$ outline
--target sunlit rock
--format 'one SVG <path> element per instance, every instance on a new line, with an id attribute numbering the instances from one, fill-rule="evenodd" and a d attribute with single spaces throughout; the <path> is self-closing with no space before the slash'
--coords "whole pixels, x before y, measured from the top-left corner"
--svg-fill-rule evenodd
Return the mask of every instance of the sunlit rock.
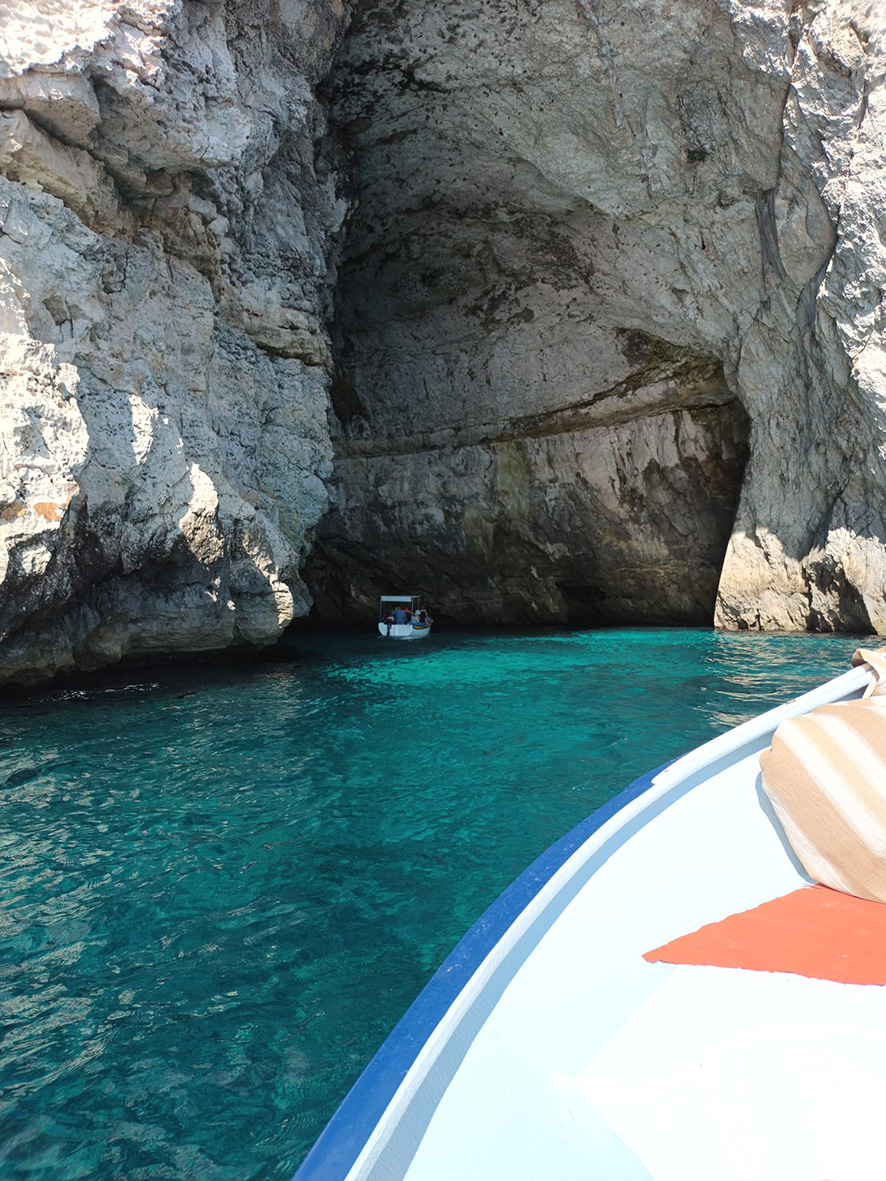
<path id="1" fill-rule="evenodd" d="M 4 15 L 0 83 L 0 344 L 4 370 L 0 518 L 0 679 L 31 679 L 130 657 L 267 643 L 311 603 L 299 573 L 314 527 L 326 509 L 331 450 L 326 416 L 330 367 L 327 331 L 331 252 L 346 209 L 327 147 L 325 115 L 313 92 L 334 54 L 345 20 L 340 5 L 223 4 L 173 0 L 127 5 L 26 0 Z"/>
<path id="2" fill-rule="evenodd" d="M 0 345 L 4 374 L 0 464 L 0 680 L 33 679 L 130 657 L 268 643 L 317 596 L 318 616 L 368 611 L 379 590 L 423 589 L 443 615 L 490 621 L 706 621 L 726 627 L 886 629 L 886 522 L 884 516 L 886 209 L 885 17 L 875 0 L 831 0 L 809 7 L 778 0 L 445 0 L 244 0 L 24 1 L 4 13 L 0 46 Z"/>

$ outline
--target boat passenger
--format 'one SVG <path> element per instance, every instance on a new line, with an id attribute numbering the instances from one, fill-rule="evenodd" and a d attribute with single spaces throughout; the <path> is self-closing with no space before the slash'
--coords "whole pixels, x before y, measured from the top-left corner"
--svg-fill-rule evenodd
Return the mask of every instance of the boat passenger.
<path id="1" fill-rule="evenodd" d="M 395 625 L 403 625 L 406 621 L 406 614 L 403 608 L 398 606 L 394 610 L 393 617 Z"/>
<path id="2" fill-rule="evenodd" d="M 428 618 L 428 613 L 426 608 L 421 607 L 418 613 L 418 621 L 421 626 L 427 624 Z"/>

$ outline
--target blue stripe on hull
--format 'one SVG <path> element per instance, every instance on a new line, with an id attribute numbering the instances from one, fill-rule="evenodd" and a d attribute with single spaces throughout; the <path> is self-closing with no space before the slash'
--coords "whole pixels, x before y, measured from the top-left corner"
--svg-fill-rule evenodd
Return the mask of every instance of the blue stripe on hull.
<path id="1" fill-rule="evenodd" d="M 606 822 L 651 787 L 653 779 L 669 764 L 665 764 L 640 777 L 548 848 L 510 885 L 465 934 L 410 1007 L 362 1073 L 295 1174 L 293 1181 L 338 1181 L 347 1175 L 428 1038 L 480 965 L 525 908 L 567 860 Z"/>

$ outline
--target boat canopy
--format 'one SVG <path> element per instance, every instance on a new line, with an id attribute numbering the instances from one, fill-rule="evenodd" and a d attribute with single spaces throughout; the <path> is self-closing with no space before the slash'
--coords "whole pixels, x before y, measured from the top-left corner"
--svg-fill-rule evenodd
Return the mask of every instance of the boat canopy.
<path id="1" fill-rule="evenodd" d="M 421 603 L 421 599 L 420 595 L 414 594 L 403 594 L 401 595 L 386 595 L 380 596 L 379 607 L 379 620 L 383 621 L 386 615 L 393 611 L 393 606 L 398 604 L 410 609 L 414 613 L 418 613 Z"/>

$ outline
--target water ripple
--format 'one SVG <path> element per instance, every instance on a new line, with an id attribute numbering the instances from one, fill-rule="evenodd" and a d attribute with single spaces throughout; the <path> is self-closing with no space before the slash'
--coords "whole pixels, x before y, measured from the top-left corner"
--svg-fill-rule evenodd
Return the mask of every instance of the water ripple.
<path id="1" fill-rule="evenodd" d="M 0 1176 L 35 1181 L 84 1179 L 239 1181 L 288 1177 L 354 1078 L 460 934 L 535 855 L 638 774 L 846 666 L 856 639 L 714 635 L 699 631 L 644 631 L 435 637 L 420 652 L 367 641 L 301 638 L 275 663 L 244 668 L 173 670 L 144 679 L 46 693 L 3 708 L 0 730 Z"/>

